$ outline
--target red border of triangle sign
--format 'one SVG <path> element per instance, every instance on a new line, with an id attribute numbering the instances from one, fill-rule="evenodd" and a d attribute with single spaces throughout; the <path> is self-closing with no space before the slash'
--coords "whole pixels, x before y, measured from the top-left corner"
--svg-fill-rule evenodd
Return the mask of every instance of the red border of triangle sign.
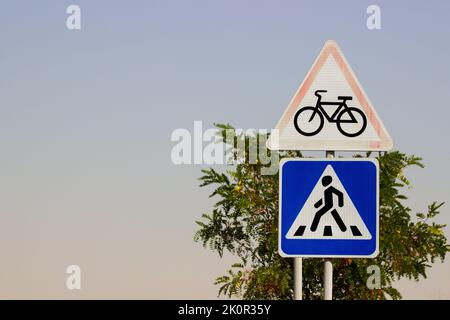
<path id="1" fill-rule="evenodd" d="M 335 41 L 326 41 L 322 50 L 289 104 L 286 110 L 278 122 L 267 143 L 267 147 L 272 150 L 331 150 L 354 151 L 387 151 L 393 149 L 393 142 L 358 80 Z M 294 121 L 298 121 L 296 114 L 304 106 L 306 100 L 310 101 L 309 109 L 313 116 L 304 119 L 312 120 L 316 112 L 325 112 L 326 106 L 320 110 L 312 105 L 311 101 L 317 89 L 327 92 L 341 93 L 339 88 L 348 88 L 344 94 L 348 95 L 351 89 L 351 106 L 356 106 L 352 110 L 357 108 L 364 113 L 366 125 L 362 131 L 371 129 L 371 134 L 364 134 L 352 136 L 348 136 L 339 131 L 330 122 L 327 127 L 322 125 L 320 134 L 303 135 L 300 131 L 294 129 Z M 335 114 L 334 122 L 341 116 L 347 111 L 340 111 Z M 341 97 L 329 97 L 323 100 L 335 100 Z M 323 121 L 331 119 L 323 116 L 319 118 Z M 330 58 L 335 60 L 330 62 Z"/>

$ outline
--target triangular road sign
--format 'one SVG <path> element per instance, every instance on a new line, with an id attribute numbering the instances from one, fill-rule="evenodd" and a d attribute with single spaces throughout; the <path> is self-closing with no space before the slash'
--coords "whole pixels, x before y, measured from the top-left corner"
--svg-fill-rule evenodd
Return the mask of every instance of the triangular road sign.
<path id="1" fill-rule="evenodd" d="M 368 240 L 373 238 L 336 173 L 331 165 L 327 165 L 308 198 L 286 234 L 286 239 L 337 239 Z"/>
<path id="2" fill-rule="evenodd" d="M 268 148 L 274 150 L 390 150 L 393 146 L 392 140 L 356 77 L 336 43 L 328 40 L 319 55 L 276 126 L 276 134 L 272 134 L 267 143 Z"/>

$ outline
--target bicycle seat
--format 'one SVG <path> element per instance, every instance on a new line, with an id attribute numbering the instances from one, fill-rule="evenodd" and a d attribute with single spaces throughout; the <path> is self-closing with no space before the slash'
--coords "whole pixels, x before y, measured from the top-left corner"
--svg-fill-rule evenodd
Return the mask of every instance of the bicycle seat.
<path id="1" fill-rule="evenodd" d="M 316 90 L 314 94 L 315 94 L 316 97 L 321 97 L 321 93 L 325 93 L 328 91 L 326 90 Z"/>
<path id="2" fill-rule="evenodd" d="M 338 96 L 337 98 L 340 100 L 352 100 L 352 96 Z"/>

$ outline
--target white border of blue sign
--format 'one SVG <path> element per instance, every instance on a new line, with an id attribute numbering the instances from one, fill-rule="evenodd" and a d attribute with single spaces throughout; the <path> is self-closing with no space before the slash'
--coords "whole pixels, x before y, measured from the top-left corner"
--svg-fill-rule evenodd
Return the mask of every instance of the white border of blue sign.
<path id="1" fill-rule="evenodd" d="M 379 164 L 377 159 L 371 158 L 284 158 L 280 160 L 279 181 L 279 197 L 278 230 L 278 252 L 283 257 L 290 258 L 294 257 L 315 258 L 375 258 L 379 253 Z M 287 254 L 283 252 L 281 247 L 282 227 L 281 213 L 282 207 L 282 187 L 283 167 L 285 163 L 291 161 L 299 161 L 316 162 L 320 161 L 329 162 L 345 161 L 372 162 L 376 167 L 376 247 L 374 252 L 369 255 L 327 255 L 321 254 L 317 255 Z"/>

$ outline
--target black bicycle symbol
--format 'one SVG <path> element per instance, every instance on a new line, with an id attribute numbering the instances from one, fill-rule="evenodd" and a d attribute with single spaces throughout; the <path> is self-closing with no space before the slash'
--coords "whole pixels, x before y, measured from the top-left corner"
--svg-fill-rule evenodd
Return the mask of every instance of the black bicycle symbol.
<path id="1" fill-rule="evenodd" d="M 306 136 L 313 136 L 320 132 L 324 125 L 324 115 L 329 123 L 336 123 L 337 129 L 344 135 L 348 137 L 355 137 L 361 134 L 365 129 L 367 125 L 367 120 L 365 115 L 360 109 L 353 107 L 348 107 L 346 101 L 348 100 L 352 100 L 352 96 L 338 96 L 337 98 L 342 101 L 332 102 L 325 102 L 321 101 L 321 93 L 327 92 L 327 90 L 316 90 L 315 95 L 317 98 L 316 107 L 308 106 L 300 108 L 296 113 L 294 119 L 294 126 L 299 133 Z M 338 107 L 330 117 L 323 107 L 328 105 L 338 105 Z M 355 126 L 346 127 L 345 124 L 354 124 L 358 124 L 355 130 Z M 317 114 L 319 121 L 312 123 Z M 303 121 L 305 116 L 308 122 Z"/>

